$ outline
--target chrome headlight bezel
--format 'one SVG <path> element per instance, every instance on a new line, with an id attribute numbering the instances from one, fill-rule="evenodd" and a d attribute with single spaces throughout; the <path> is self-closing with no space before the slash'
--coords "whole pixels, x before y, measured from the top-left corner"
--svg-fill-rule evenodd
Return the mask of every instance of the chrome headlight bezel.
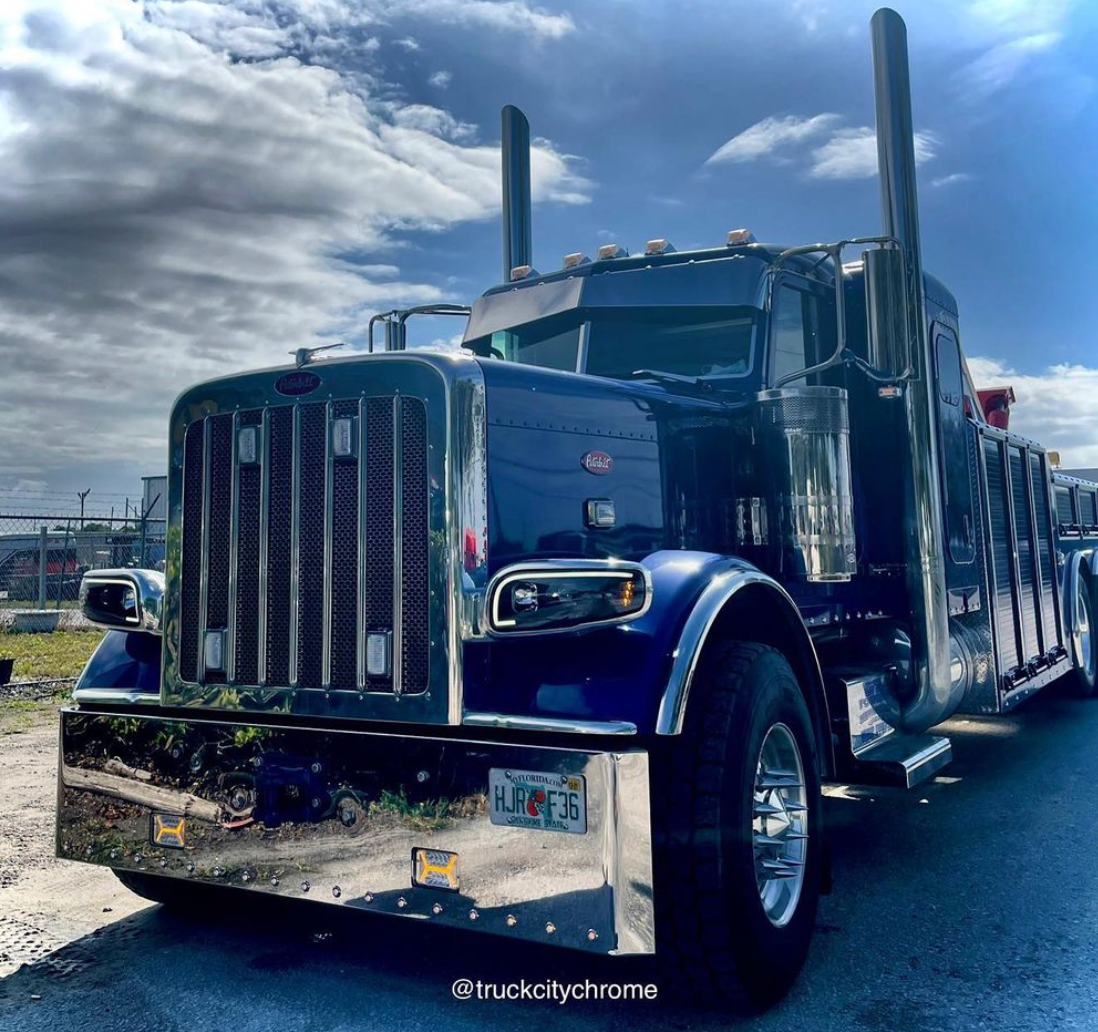
<path id="1" fill-rule="evenodd" d="M 629 623 L 645 615 L 652 604 L 652 582 L 649 570 L 640 563 L 611 559 L 567 559 L 522 562 L 510 565 L 497 573 L 490 581 L 486 594 L 486 623 L 489 633 L 496 638 L 555 635 L 595 628 Z M 507 590 L 526 583 L 565 581 L 570 580 L 602 580 L 609 584 L 625 580 L 633 584 L 640 594 L 637 607 L 615 615 L 572 620 L 564 625 L 523 628 L 507 620 L 501 612 Z"/>
<path id="2" fill-rule="evenodd" d="M 86 572 L 81 582 L 79 597 L 84 616 L 93 624 L 123 631 L 160 634 L 165 584 L 164 574 L 158 571 L 141 569 L 106 569 Z"/>

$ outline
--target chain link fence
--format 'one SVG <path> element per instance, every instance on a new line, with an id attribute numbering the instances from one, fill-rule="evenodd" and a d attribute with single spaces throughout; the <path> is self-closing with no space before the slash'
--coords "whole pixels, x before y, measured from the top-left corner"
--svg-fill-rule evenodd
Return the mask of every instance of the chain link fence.
<path id="1" fill-rule="evenodd" d="M 49 695 L 73 683 L 103 634 L 83 617 L 78 603 L 81 577 L 89 570 L 130 567 L 164 570 L 165 523 L 158 505 L 119 505 L 126 515 L 97 511 L 81 501 L 81 515 L 58 506 L 30 512 L 25 496 L 16 500 L 0 492 L 0 697 Z"/>

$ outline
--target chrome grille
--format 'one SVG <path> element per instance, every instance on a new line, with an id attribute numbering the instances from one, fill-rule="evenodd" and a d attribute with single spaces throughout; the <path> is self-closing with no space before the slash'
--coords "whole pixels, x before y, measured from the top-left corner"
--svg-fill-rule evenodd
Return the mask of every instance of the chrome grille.
<path id="1" fill-rule="evenodd" d="M 182 516 L 179 675 L 184 682 L 342 692 L 424 693 L 430 674 L 430 494 L 427 409 L 420 398 L 389 396 L 280 406 L 205 417 L 188 425 L 184 443 Z M 392 635 L 391 668 L 385 675 L 366 674 L 366 640 L 370 632 Z M 331 437 L 335 419 L 353 419 L 354 455 L 335 456 Z M 239 431 L 251 427 L 257 432 L 257 462 L 241 461 Z M 210 635 L 223 636 L 223 664 L 207 669 L 204 643 Z"/>

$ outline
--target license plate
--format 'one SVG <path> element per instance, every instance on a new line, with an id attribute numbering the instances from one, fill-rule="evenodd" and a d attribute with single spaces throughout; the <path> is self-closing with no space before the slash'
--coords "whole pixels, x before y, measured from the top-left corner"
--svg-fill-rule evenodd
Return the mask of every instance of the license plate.
<path id="1" fill-rule="evenodd" d="M 585 778 L 580 775 L 574 775 L 492 768 L 489 779 L 491 822 L 496 825 L 537 830 L 556 831 L 574 834 L 585 834 L 587 829 Z"/>

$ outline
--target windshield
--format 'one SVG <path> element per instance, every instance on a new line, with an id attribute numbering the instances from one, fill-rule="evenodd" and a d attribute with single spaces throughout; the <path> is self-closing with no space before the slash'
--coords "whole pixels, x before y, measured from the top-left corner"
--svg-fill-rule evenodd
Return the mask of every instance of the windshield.
<path id="1" fill-rule="evenodd" d="M 612 378 L 625 378 L 643 369 L 695 377 L 734 377 L 746 375 L 751 369 L 758 310 L 748 307 L 716 306 L 672 307 L 593 311 L 588 322 L 580 311 L 539 321 L 466 344 L 480 354 L 542 367 L 571 371 L 579 370 L 581 345 L 586 332 L 586 373 Z"/>

